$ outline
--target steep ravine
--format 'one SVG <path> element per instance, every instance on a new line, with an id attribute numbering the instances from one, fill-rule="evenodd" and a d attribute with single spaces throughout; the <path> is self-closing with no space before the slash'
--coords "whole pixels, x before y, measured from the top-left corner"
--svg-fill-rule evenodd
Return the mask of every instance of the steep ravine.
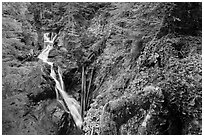
<path id="1" fill-rule="evenodd" d="M 80 134 L 91 135 L 161 135 L 202 134 L 202 51 L 202 46 L 201 42 L 202 36 L 202 19 L 201 15 L 202 7 L 200 3 L 94 3 L 79 4 L 80 10 L 72 13 L 83 13 L 70 19 L 66 16 L 56 23 L 59 28 L 58 32 L 53 28 L 51 22 L 45 32 L 39 32 L 46 34 L 58 34 L 55 43 L 53 40 L 49 53 L 46 57 L 37 58 L 46 48 L 46 43 L 43 49 L 35 49 L 33 54 L 29 48 L 23 51 L 24 47 L 17 49 L 23 53 L 11 61 L 12 55 L 5 59 L 2 64 L 2 93 L 3 97 L 2 104 L 2 134 L 9 134 L 66 135 Z M 62 89 L 66 95 L 81 105 L 77 109 L 83 120 L 82 129 L 76 121 L 78 120 L 69 109 L 69 100 L 66 101 L 64 96 L 58 96 Z M 55 8 L 59 6 L 63 15 L 68 15 L 63 10 L 68 9 L 65 3 L 54 3 Z M 29 53 L 29 59 L 24 61 L 19 60 L 19 58 L 24 58 L 24 53 Z M 49 17 L 49 12 L 46 10 L 44 18 Z M 61 16 L 57 14 L 52 17 L 56 20 Z M 4 46 L 11 41 L 3 41 Z M 5 58 L 7 49 L 3 48 Z M 18 48 L 18 42 L 12 45 Z M 70 8 L 70 12 L 75 10 Z M 54 10 L 55 14 L 59 11 Z"/>

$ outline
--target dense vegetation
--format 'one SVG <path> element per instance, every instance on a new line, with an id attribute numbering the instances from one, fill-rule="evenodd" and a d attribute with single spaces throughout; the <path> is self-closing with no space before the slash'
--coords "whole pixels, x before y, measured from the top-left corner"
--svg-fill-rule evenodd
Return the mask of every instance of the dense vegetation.
<path id="1" fill-rule="evenodd" d="M 46 3 L 34 2 L 18 3 L 4 2 L 2 5 L 2 100 L 2 128 L 3 134 L 92 134 L 96 135 L 101 134 L 121 134 L 125 135 L 140 134 L 146 135 L 151 134 L 202 134 L 202 41 L 202 3 L 81 3 L 50 2 Z M 84 121 L 82 129 L 77 129 L 71 115 L 66 113 L 56 100 L 54 80 L 49 76 L 50 68 L 44 63 L 38 60 L 37 57 L 43 48 L 43 34 L 46 32 L 53 32 L 58 34 L 58 38 L 54 44 L 56 46 L 49 55 L 49 60 L 62 68 L 66 92 L 80 102 L 85 98 L 85 105 L 83 109 L 83 113 Z M 82 91 L 81 84 L 82 78 L 86 90 Z"/>

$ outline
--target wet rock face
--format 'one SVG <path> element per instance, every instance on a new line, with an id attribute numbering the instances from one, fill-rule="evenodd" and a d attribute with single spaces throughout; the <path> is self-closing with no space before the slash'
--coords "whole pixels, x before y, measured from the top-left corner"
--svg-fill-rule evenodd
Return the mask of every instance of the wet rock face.
<path id="1" fill-rule="evenodd" d="M 28 100 L 25 95 L 26 94 L 21 94 L 10 98 L 10 99 L 3 100 L 2 109 L 2 126 L 3 124 L 2 133 L 5 134 L 22 134 L 18 132 L 21 130 L 17 129 L 22 125 L 20 123 L 21 123 L 20 119 L 22 118 L 25 112 L 24 110 L 24 106 Z M 20 126 L 18 125 L 20 124 Z"/>
<path id="2" fill-rule="evenodd" d="M 57 132 L 57 124 L 59 121 L 61 117 L 64 112 L 59 108 L 57 102 L 46 101 L 42 102 L 35 106 L 31 106 L 27 97 L 26 94 L 22 94 L 14 96 L 13 96 L 3 101 L 3 105 L 2 109 L 3 113 L 2 112 L 3 122 L 3 134 L 10 135 L 17 135 L 15 134 L 22 135 L 28 134 L 32 135 L 41 134 L 47 135 L 45 134 L 56 134 Z"/>
<path id="3" fill-rule="evenodd" d="M 17 67 L 14 68 L 8 67 L 4 70 L 3 85 L 3 92 L 2 90 L 3 96 L 2 115 L 3 135 L 45 135 L 68 134 L 83 134 L 80 130 L 76 129 L 75 125 L 70 114 L 66 114 L 64 110 L 61 105 L 57 102 L 54 87 L 54 83 L 48 74 L 40 69 L 42 68 L 46 70 L 46 65 L 39 62 L 33 66 Z"/>
<path id="4" fill-rule="evenodd" d="M 57 134 L 57 127 L 61 117 L 64 112 L 59 106 L 57 102 L 53 99 L 52 94 L 52 90 L 47 90 L 51 87 L 45 85 L 50 85 L 43 80 L 41 70 L 41 66 L 40 65 L 36 66 L 30 67 L 28 69 L 25 67 L 7 68 L 7 72 L 4 78 L 3 89 L 3 95 L 2 116 L 3 134 L 13 135 L 20 134 Z M 10 75 L 15 76 L 19 76 L 11 78 Z M 50 91 L 47 93 L 45 92 Z M 51 94 L 48 93 L 51 92 Z"/>

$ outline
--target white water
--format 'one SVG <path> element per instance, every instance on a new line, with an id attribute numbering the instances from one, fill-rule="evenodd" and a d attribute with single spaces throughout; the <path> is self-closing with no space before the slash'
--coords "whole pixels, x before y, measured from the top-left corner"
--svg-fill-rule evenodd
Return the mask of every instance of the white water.
<path id="1" fill-rule="evenodd" d="M 42 60 L 44 62 L 50 65 L 51 67 L 51 71 L 50 76 L 54 79 L 56 86 L 55 84 L 56 97 L 57 101 L 62 105 L 64 109 L 67 113 L 71 113 L 72 116 L 74 120 L 77 127 L 81 128 L 82 124 L 82 118 L 80 114 L 80 106 L 78 102 L 73 98 L 71 97 L 65 92 L 64 83 L 62 79 L 62 71 L 60 67 L 58 65 L 58 70 L 59 80 L 57 80 L 57 77 L 53 67 L 53 63 L 48 61 L 48 57 L 49 53 L 53 48 L 53 44 L 56 37 L 56 35 L 55 34 L 54 38 L 49 39 L 48 34 L 47 32 L 45 35 L 44 33 L 44 42 L 46 47 L 43 50 L 39 55 L 38 58 Z M 62 99 L 62 100 L 59 99 L 60 95 Z"/>

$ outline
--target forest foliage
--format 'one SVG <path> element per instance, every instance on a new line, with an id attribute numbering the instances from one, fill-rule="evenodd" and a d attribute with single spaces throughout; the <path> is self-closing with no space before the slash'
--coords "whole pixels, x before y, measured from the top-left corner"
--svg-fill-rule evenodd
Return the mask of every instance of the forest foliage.
<path id="1" fill-rule="evenodd" d="M 140 3 L 126 2 L 122 3 L 88 2 L 85 3 L 77 2 L 2 2 L 2 65 L 3 127 L 3 134 L 96 134 L 146 134 L 202 134 L 202 41 L 202 3 L 173 3 L 169 2 L 157 3 Z M 53 32 L 58 34 L 58 40 L 54 43 L 55 47 L 49 55 L 49 59 L 56 65 L 62 68 L 66 92 L 80 102 L 81 96 L 81 92 L 82 68 L 85 68 L 84 74 L 86 86 L 89 87 L 90 94 L 86 98 L 88 103 L 84 112 L 84 123 L 82 129 L 77 129 L 70 114 L 65 113 L 62 107 L 56 102 L 54 82 L 49 76 L 50 70 L 48 66 L 37 59 L 37 55 L 43 50 L 43 33 Z M 143 42 L 140 54 L 135 52 L 136 47 L 139 40 Z"/>

